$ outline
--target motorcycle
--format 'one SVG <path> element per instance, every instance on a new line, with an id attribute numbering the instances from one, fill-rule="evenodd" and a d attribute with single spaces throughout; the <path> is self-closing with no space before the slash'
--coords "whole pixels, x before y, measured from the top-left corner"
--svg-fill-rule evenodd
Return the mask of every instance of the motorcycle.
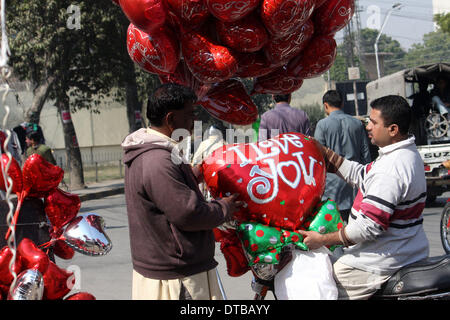
<path id="1" fill-rule="evenodd" d="M 404 267 L 399 270 L 385 283 L 381 287 L 371 298 L 371 300 L 450 300 L 450 254 L 439 256 L 431 257 Z M 255 293 L 254 300 L 264 300 L 268 291 L 272 291 L 276 300 L 273 278 L 260 279 L 255 272 L 252 284 L 252 288 Z"/>
<path id="2" fill-rule="evenodd" d="M 447 254 L 450 254 L 450 199 L 448 199 L 446 204 L 442 212 L 440 224 L 440 231 L 441 241 L 444 249 Z"/>

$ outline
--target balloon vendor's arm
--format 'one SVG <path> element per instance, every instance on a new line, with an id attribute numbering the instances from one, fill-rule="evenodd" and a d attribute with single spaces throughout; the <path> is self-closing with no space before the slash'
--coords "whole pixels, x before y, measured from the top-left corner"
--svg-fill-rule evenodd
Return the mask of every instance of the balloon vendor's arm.
<path id="1" fill-rule="evenodd" d="M 350 246 L 355 244 L 349 239 L 345 231 L 345 226 L 339 230 L 340 231 L 324 234 L 313 231 L 306 231 L 300 230 L 298 231 L 304 238 L 303 242 L 307 245 L 310 250 L 314 250 L 319 248 L 323 246 L 327 246 L 328 247 L 336 245 Z"/>

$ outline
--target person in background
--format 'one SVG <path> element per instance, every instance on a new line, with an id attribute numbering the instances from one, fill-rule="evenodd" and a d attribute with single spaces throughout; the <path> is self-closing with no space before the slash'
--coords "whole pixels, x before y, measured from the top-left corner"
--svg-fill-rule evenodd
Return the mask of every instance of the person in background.
<path id="1" fill-rule="evenodd" d="M 188 135 L 192 133 L 194 126 L 194 103 L 197 99 L 195 93 L 189 88 L 177 84 L 169 83 L 157 88 L 148 102 L 147 116 L 152 128 L 142 128 L 128 135 L 123 142 L 125 173 L 125 193 L 129 226 L 131 253 L 133 267 L 132 300 L 169 300 L 188 299 L 199 300 L 222 299 L 218 278 L 216 272 L 214 228 L 232 219 L 234 212 L 244 203 L 236 200 L 237 195 L 206 201 L 197 185 L 203 180 L 198 171 L 195 172 L 190 164 L 182 161 L 177 151 L 177 147 L 184 137 L 177 135 L 183 131 Z"/>
<path id="2" fill-rule="evenodd" d="M 41 143 L 41 135 L 36 131 L 32 131 L 26 135 L 26 143 L 28 147 L 25 154 L 26 158 L 27 158 L 33 154 L 38 154 L 44 158 L 47 161 L 54 165 L 56 165 L 56 161 L 53 155 L 51 148 L 46 145 Z"/>
<path id="3" fill-rule="evenodd" d="M 339 248 L 334 251 L 336 260 L 332 266 L 339 293 L 339 299 L 368 299 L 396 272 L 403 267 L 427 258 L 429 253 L 429 244 L 423 228 L 423 213 L 426 197 L 426 183 L 423 162 L 414 141 L 414 137 L 408 135 L 412 109 L 404 98 L 390 95 L 375 100 L 371 103 L 370 120 L 367 129 L 371 142 L 379 147 L 379 158 L 367 165 L 346 159 L 314 140 L 324 156 L 328 172 L 336 173 L 348 183 L 358 186 L 359 190 L 351 211 L 348 224 L 335 233 L 322 234 L 312 231 L 299 231 L 304 237 L 304 243 L 312 250 L 325 246 L 336 245 L 344 245 L 343 249 Z"/>
<path id="4" fill-rule="evenodd" d="M 328 117 L 320 120 L 317 124 L 314 135 L 314 138 L 324 146 L 329 148 L 339 155 L 349 160 L 363 164 L 367 164 L 371 161 L 368 138 L 364 126 L 361 121 L 347 114 L 342 110 L 343 106 L 343 100 L 341 94 L 335 90 L 330 90 L 324 94 L 323 99 L 324 110 Z M 348 222 L 348 218 L 357 190 L 333 173 L 327 173 L 325 189 L 323 197 L 324 200 L 329 199 L 336 201 L 343 220 Z"/>
<path id="5" fill-rule="evenodd" d="M 306 135 L 310 135 L 310 123 L 309 118 L 305 111 L 291 107 L 290 105 L 291 99 L 291 94 L 287 94 L 283 95 L 273 95 L 273 99 L 276 103 L 274 108 L 262 114 L 259 128 L 258 139 L 260 142 L 271 138 L 283 133 L 296 132 Z"/>

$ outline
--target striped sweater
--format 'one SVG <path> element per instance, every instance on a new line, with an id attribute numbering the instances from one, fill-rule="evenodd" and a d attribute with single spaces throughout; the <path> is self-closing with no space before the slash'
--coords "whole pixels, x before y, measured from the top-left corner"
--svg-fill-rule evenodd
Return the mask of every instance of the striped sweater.
<path id="1" fill-rule="evenodd" d="M 356 245 L 345 249 L 339 261 L 355 268 L 380 274 L 392 274 L 401 267 L 428 257 L 429 251 L 428 241 L 422 226 L 423 219 L 422 212 L 425 206 L 426 194 L 426 184 L 423 163 L 414 142 L 414 136 L 400 142 L 381 148 L 377 160 L 367 165 L 362 165 L 356 162 L 345 160 L 339 169 L 339 174 L 349 183 L 358 187 L 359 191 L 352 208 L 348 224 L 345 229 L 348 236 Z"/>

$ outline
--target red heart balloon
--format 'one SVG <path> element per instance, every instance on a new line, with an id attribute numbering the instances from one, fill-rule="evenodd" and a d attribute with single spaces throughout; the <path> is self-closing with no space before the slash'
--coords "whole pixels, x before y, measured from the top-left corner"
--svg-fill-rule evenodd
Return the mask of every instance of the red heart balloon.
<path id="1" fill-rule="evenodd" d="M 8 171 L 8 175 L 12 180 L 13 185 L 12 188 L 12 192 L 16 193 L 16 194 L 21 192 L 23 187 L 23 183 L 22 172 L 20 167 L 17 161 L 13 158 L 11 158 L 11 162 L 8 157 L 4 152 L 1 156 L 2 165 L 5 170 L 6 170 L 7 164 L 10 162 L 10 164 Z M 5 180 L 2 175 L 2 177 L 0 177 L 0 189 L 6 192 Z"/>
<path id="2" fill-rule="evenodd" d="M 203 83 L 193 76 L 183 60 L 181 60 L 178 65 L 174 73 L 165 75 L 159 75 L 159 80 L 160 78 L 161 83 L 175 83 L 186 86 L 192 89 L 196 94 L 198 99 L 202 99 L 207 93 L 210 89 L 212 85 Z"/>
<path id="3" fill-rule="evenodd" d="M 37 269 L 43 275 L 47 269 L 49 265 L 50 260 L 46 253 L 45 253 L 35 245 L 33 241 L 27 238 L 23 238 L 17 247 L 17 252 L 21 259 L 23 270 L 30 269 Z"/>
<path id="4" fill-rule="evenodd" d="M 266 58 L 262 51 L 251 53 L 235 53 L 235 56 L 238 62 L 238 70 L 234 76 L 244 78 L 253 77 L 259 77 L 267 74 L 273 71 L 279 67 L 276 65 L 272 65 Z"/>
<path id="5" fill-rule="evenodd" d="M 73 294 L 63 300 L 96 300 L 95 296 L 92 295 L 92 294 L 85 292 L 81 292 Z"/>
<path id="6" fill-rule="evenodd" d="M 330 69 L 336 58 L 337 50 L 336 42 L 332 36 L 319 36 L 313 38 L 309 43 L 308 47 L 301 53 L 290 61 L 287 68 L 289 74 L 296 77 L 306 79 L 317 77 Z"/>
<path id="7" fill-rule="evenodd" d="M 314 32 L 314 25 L 311 19 L 288 35 L 280 38 L 271 39 L 269 43 L 264 47 L 264 51 L 266 55 L 267 59 L 273 63 L 278 63 L 283 66 L 286 63 L 292 58 L 299 54 L 306 46 L 312 37 Z"/>
<path id="8" fill-rule="evenodd" d="M 149 33 L 163 26 L 167 18 L 167 9 L 163 0 L 119 0 L 120 5 L 122 10 L 130 21 L 132 23 L 138 28 L 147 33 Z"/>
<path id="9" fill-rule="evenodd" d="M 261 49 L 268 41 L 268 35 L 263 24 L 258 19 L 255 15 L 252 14 L 240 20 L 233 22 L 226 22 L 219 20 L 216 21 L 216 28 L 220 39 L 223 44 L 239 52 L 255 52 Z"/>
<path id="10" fill-rule="evenodd" d="M 310 18 L 315 6 L 315 0 L 292 0 L 288 1 L 284 0 L 263 0 L 261 11 L 261 17 L 264 24 L 271 34 L 276 37 L 282 37 L 286 36 L 303 24 Z"/>
<path id="11" fill-rule="evenodd" d="M 134 25 L 130 24 L 128 28 L 127 43 L 128 52 L 133 61 L 149 72 L 155 71 L 156 68 L 157 73 L 170 73 L 174 72 L 180 59 L 180 48 L 175 36 L 169 27 L 164 27 L 154 30 L 150 33 L 146 33 L 138 29 Z M 150 68 L 146 67 L 148 63 L 151 67 Z"/>
<path id="12" fill-rule="evenodd" d="M 227 122 L 234 124 L 244 125 L 253 123 L 257 118 L 258 113 L 257 108 L 247 93 L 243 84 L 239 80 L 231 79 L 220 83 L 214 86 L 207 94 L 204 98 L 199 101 L 199 104 L 209 112 L 214 117 Z"/>
<path id="13" fill-rule="evenodd" d="M 75 253 L 74 249 L 69 246 L 65 241 L 58 239 L 54 241 L 53 246 L 53 253 L 60 258 L 67 260 L 68 260 L 72 259 Z"/>
<path id="14" fill-rule="evenodd" d="M 67 294 L 71 291 L 75 283 L 75 277 L 73 272 L 69 272 L 59 267 L 54 263 L 51 260 L 46 271 L 43 275 L 44 283 L 44 291 L 43 300 L 55 300 L 63 298 Z"/>
<path id="15" fill-rule="evenodd" d="M 198 32 L 192 31 L 181 34 L 182 51 L 185 62 L 193 75 L 203 83 L 214 83 L 224 81 L 230 78 L 234 75 L 238 68 L 237 61 L 230 50 L 226 47 L 212 43 L 212 41 Z"/>
<path id="16" fill-rule="evenodd" d="M 281 67 L 276 70 L 264 76 L 256 78 L 253 89 L 252 94 L 258 93 L 259 94 L 288 94 L 293 92 L 299 89 L 303 84 L 303 79 L 295 76 L 290 75 L 285 67 Z"/>
<path id="17" fill-rule="evenodd" d="M 236 21 L 241 19 L 254 10 L 259 4 L 261 0 L 243 0 L 239 1 L 233 0 L 206 0 L 209 9 L 212 14 L 218 19 L 223 21 L 230 22 Z"/>
<path id="18" fill-rule="evenodd" d="M 45 212 L 47 216 L 55 231 L 61 228 L 72 220 L 77 214 L 80 208 L 81 204 L 79 196 L 75 194 L 71 194 L 64 191 L 58 188 L 57 188 L 44 198 L 44 206 Z"/>
<path id="19" fill-rule="evenodd" d="M 27 158 L 23 166 L 22 174 L 23 176 L 23 191 L 24 191 L 31 196 L 40 197 L 44 197 L 55 189 L 57 188 L 63 177 L 64 172 L 61 168 L 46 161 L 43 157 L 38 154 L 33 154 Z"/>
<path id="20" fill-rule="evenodd" d="M 12 252 L 8 246 L 4 246 L 0 252 L 0 284 L 7 286 L 11 284 L 13 280 L 13 276 L 9 270 L 9 266 L 13 255 Z M 15 262 L 11 269 L 18 275 L 22 270 L 22 265 L 21 258 L 16 255 Z"/>
<path id="21" fill-rule="evenodd" d="M 246 257 L 242 247 L 241 241 L 237 235 L 236 231 L 231 229 L 221 230 L 216 228 L 213 229 L 215 237 L 216 242 L 220 242 L 220 249 L 223 254 L 226 261 L 228 275 L 232 277 L 238 277 L 246 273 L 250 268 L 248 264 L 248 260 Z"/>
<path id="22" fill-rule="evenodd" d="M 157 69 L 150 64 L 144 56 L 143 52 L 144 52 L 142 45 L 136 41 L 135 31 L 134 31 L 136 27 L 131 23 L 128 28 L 127 35 L 127 50 L 129 55 L 133 62 L 134 62 L 143 70 L 150 73 L 159 74 L 167 74 Z"/>
<path id="23" fill-rule="evenodd" d="M 206 4 L 205 0 L 167 0 L 168 3 L 177 16 L 179 17 L 184 25 L 189 28 L 194 28 L 200 26 L 207 20 L 210 15 L 208 8 Z"/>
<path id="24" fill-rule="evenodd" d="M 316 32 L 317 35 L 333 35 L 346 26 L 351 19 L 354 13 L 355 9 L 355 0 L 330 0 L 325 3 L 314 13 L 314 17 Z"/>
<path id="25" fill-rule="evenodd" d="M 238 221 L 253 221 L 272 226 L 296 231 L 303 223 L 306 218 L 312 214 L 314 208 L 320 201 L 324 190 L 326 173 L 323 156 L 314 143 L 305 136 L 299 133 L 285 133 L 274 138 L 256 143 L 238 144 L 229 144 L 215 150 L 212 155 L 203 161 L 202 166 L 203 175 L 213 197 L 220 197 L 236 193 L 240 194 L 238 198 L 246 204 L 234 215 Z"/>

